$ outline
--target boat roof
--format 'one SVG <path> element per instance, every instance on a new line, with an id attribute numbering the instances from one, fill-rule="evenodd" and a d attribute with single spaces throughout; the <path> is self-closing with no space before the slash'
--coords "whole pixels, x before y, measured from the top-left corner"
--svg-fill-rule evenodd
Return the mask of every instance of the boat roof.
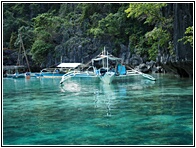
<path id="1" fill-rule="evenodd" d="M 102 55 L 94 59 L 91 60 L 96 61 L 98 61 L 104 59 L 108 57 L 108 59 L 113 60 L 123 60 L 121 58 L 113 57 L 115 56 L 111 56 L 107 55 L 109 56 L 105 55 Z"/>
<path id="2" fill-rule="evenodd" d="M 118 58 L 114 56 L 111 54 L 110 55 L 107 51 L 107 55 L 106 53 L 105 55 L 106 51 L 103 52 L 98 55 L 98 56 L 91 60 L 94 61 L 99 61 L 103 59 L 108 58 L 108 59 L 117 61 L 118 60 L 122 60 L 122 58 Z"/>
<path id="3" fill-rule="evenodd" d="M 82 64 L 80 63 L 62 63 L 60 64 L 56 67 L 61 67 L 74 68 Z"/>

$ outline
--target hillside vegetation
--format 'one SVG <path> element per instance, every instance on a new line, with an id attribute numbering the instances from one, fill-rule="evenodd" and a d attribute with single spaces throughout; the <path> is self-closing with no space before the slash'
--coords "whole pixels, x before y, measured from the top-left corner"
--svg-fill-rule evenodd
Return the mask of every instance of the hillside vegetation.
<path id="1" fill-rule="evenodd" d="M 193 61 L 192 53 L 193 47 L 193 3 L 179 3 L 174 4 L 158 3 L 80 3 L 3 3 L 3 45 L 4 49 L 10 49 L 16 51 L 18 51 L 20 47 L 19 36 L 21 34 L 25 48 L 32 65 L 47 67 L 58 64 L 60 61 L 67 62 L 79 62 L 86 63 L 103 49 L 105 45 L 107 50 L 115 56 L 123 58 L 125 63 L 136 66 L 136 65 L 150 61 L 154 61 L 159 65 L 164 63 L 166 64 L 173 61 Z M 142 59 L 139 63 L 137 59 Z M 184 72 L 189 73 L 185 69 Z"/>

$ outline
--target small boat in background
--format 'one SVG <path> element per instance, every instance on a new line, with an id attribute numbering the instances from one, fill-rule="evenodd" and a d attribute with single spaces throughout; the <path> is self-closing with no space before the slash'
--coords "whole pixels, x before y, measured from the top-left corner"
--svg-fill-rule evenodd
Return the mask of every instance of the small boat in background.
<path id="1" fill-rule="evenodd" d="M 25 78 L 25 73 L 17 73 L 13 74 L 13 77 L 11 78 Z"/>
<path id="2" fill-rule="evenodd" d="M 26 67 L 22 65 L 19 66 L 13 65 L 9 66 L 3 66 L 4 73 L 4 77 L 11 78 L 25 78 L 25 71 Z"/>
<path id="3" fill-rule="evenodd" d="M 82 64 L 80 63 L 63 63 L 59 64 L 57 67 L 53 68 L 46 68 L 42 69 L 40 73 L 36 73 L 36 75 L 35 73 L 36 77 L 51 78 L 60 78 L 65 74 L 68 72 L 69 72 L 73 69 L 79 66 L 80 65 Z"/>

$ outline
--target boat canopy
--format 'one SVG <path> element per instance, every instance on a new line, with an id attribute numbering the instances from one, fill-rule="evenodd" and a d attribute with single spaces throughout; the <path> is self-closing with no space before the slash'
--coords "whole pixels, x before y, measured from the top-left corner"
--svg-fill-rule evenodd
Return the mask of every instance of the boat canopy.
<path id="1" fill-rule="evenodd" d="M 80 63 L 62 63 L 57 66 L 58 67 L 63 67 L 70 68 L 74 68 L 82 64 Z"/>

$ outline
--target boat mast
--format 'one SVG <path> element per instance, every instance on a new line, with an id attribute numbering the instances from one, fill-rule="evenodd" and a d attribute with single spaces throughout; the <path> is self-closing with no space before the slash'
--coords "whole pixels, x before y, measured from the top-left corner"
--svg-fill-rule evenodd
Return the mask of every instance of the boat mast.
<path id="1" fill-rule="evenodd" d="M 60 62 L 62 63 L 62 55 L 61 58 Z"/>
<path id="2" fill-rule="evenodd" d="M 108 71 L 108 50 L 107 52 L 107 73 Z"/>
<path id="3" fill-rule="evenodd" d="M 105 65 L 104 58 L 102 60 L 103 68 L 105 68 Z M 102 51 L 102 55 L 104 56 L 105 54 L 105 45 L 104 47 L 104 51 Z"/>
<path id="4" fill-rule="evenodd" d="M 18 57 L 16 65 L 19 65 L 20 67 L 20 63 L 21 53 L 21 43 L 20 45 L 18 55 Z"/>
<path id="5" fill-rule="evenodd" d="M 31 72 L 28 60 L 24 46 L 21 35 L 21 33 L 19 33 L 20 42 L 24 52 L 24 54 L 27 64 L 29 72 Z"/>

